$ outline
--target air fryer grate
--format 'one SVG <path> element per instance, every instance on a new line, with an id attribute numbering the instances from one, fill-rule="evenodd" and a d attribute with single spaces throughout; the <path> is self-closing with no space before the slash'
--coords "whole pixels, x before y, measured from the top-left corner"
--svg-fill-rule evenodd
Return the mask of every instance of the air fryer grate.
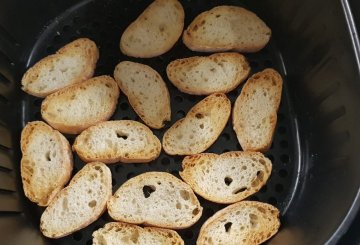
<path id="1" fill-rule="evenodd" d="M 172 121 L 163 130 L 154 130 L 155 134 L 161 139 L 166 129 L 176 121 L 184 116 L 189 109 L 204 97 L 188 95 L 180 92 L 168 81 L 165 70 L 168 63 L 174 59 L 201 54 L 192 52 L 185 47 L 180 40 L 171 51 L 159 57 L 148 59 L 136 59 L 127 57 L 121 54 L 119 48 L 119 41 L 121 34 L 130 22 L 132 22 L 151 1 L 129 0 L 122 1 L 92 2 L 80 4 L 57 18 L 45 27 L 33 49 L 27 63 L 31 65 L 43 57 L 52 53 L 65 44 L 79 37 L 88 37 L 96 42 L 100 50 L 100 57 L 96 70 L 96 75 L 112 74 L 117 63 L 123 60 L 131 60 L 150 65 L 160 73 L 167 84 L 170 92 L 172 113 Z M 297 179 L 296 174 L 298 170 L 298 158 L 296 154 L 296 125 L 291 110 L 291 106 L 288 99 L 285 80 L 284 92 L 278 115 L 278 122 L 273 143 L 266 156 L 272 160 L 273 164 L 272 174 L 266 185 L 257 193 L 248 199 L 253 200 L 258 200 L 276 205 L 284 213 L 291 199 Z M 171 157 L 162 152 L 159 158 L 148 164 L 117 164 L 109 165 L 113 178 L 113 192 L 125 181 L 141 173 L 149 171 L 164 171 L 169 172 L 179 177 L 178 172 L 181 168 L 182 157 L 177 156 Z M 268 46 L 258 53 L 246 55 L 252 69 L 252 74 L 268 67 L 272 67 L 282 72 L 281 58 L 274 44 L 270 42 Z M 58 244 L 92 244 L 92 232 L 111 220 L 106 212 L 100 219 L 86 228 L 64 238 L 52 241 Z M 204 221 L 217 211 L 226 206 L 205 201 L 200 196 L 199 200 L 204 208 L 203 214 L 199 222 L 189 229 L 179 231 L 186 244 L 195 244 L 200 227 Z M 218 139 L 207 152 L 221 153 L 241 149 L 229 119 L 228 124 Z M 202 0 L 197 2 L 183 1 L 186 17 L 185 27 L 199 13 L 214 6 L 222 4 L 235 4 L 235 2 L 211 1 Z M 41 119 L 40 108 L 42 100 L 31 96 L 25 95 L 26 109 L 24 122 Z M 112 119 L 123 119 L 140 120 L 129 104 L 125 95 L 121 93 L 117 109 Z M 37 227 L 43 209 L 29 203 L 26 213 L 33 221 Z M 241 86 L 227 95 L 233 103 L 241 90 Z M 84 165 L 75 154 L 74 174 Z M 75 136 L 67 136 L 71 144 Z"/>

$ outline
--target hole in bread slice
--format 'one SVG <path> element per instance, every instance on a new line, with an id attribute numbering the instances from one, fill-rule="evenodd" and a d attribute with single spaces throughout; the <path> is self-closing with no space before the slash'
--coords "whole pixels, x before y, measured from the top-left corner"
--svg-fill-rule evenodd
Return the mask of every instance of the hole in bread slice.
<path id="1" fill-rule="evenodd" d="M 227 186 L 228 186 L 232 183 L 233 179 L 232 178 L 227 176 L 228 177 L 225 177 L 224 181 Z"/>
<path id="2" fill-rule="evenodd" d="M 243 192 L 247 190 L 247 187 L 243 187 L 236 189 L 231 193 L 236 194 Z"/>
<path id="3" fill-rule="evenodd" d="M 121 131 L 116 131 L 116 134 L 117 138 L 121 138 L 125 140 L 128 138 L 128 134 L 125 133 Z"/>
<path id="4" fill-rule="evenodd" d="M 230 232 L 231 226 L 232 226 L 232 222 L 228 222 L 224 224 L 224 227 L 226 232 Z"/>
<path id="5" fill-rule="evenodd" d="M 145 198 L 149 198 L 152 193 L 155 192 L 156 188 L 155 186 L 151 185 L 145 185 L 143 188 L 143 193 Z"/>

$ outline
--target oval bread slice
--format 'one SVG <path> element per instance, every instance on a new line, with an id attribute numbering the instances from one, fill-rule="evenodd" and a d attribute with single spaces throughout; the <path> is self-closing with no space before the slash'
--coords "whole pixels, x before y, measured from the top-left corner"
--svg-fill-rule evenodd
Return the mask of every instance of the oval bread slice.
<path id="1" fill-rule="evenodd" d="M 57 51 L 56 54 L 50 55 L 40 60 L 32 67 L 27 70 L 22 79 L 22 89 L 29 94 L 39 97 L 44 97 L 62 88 L 88 79 L 93 76 L 96 64 L 99 57 L 99 51 L 95 43 L 89 39 L 85 38 L 80 38 L 66 45 Z"/>
<path id="2" fill-rule="evenodd" d="M 180 229 L 189 227 L 195 223 L 201 216 L 202 212 L 202 208 L 197 198 L 190 187 L 185 183 L 171 174 L 163 172 L 148 172 L 132 178 L 125 182 L 115 193 L 108 202 L 108 211 L 110 216 L 115 220 L 135 224 L 141 224 L 173 229 Z"/>
<path id="3" fill-rule="evenodd" d="M 157 72 L 149 66 L 138 63 L 127 61 L 123 61 L 116 66 L 114 73 L 114 77 L 120 88 L 126 95 L 135 111 L 144 122 L 150 127 L 158 129 L 163 127 L 165 121 L 170 121 L 171 117 L 170 98 L 169 92 L 165 83 L 158 72 Z"/>
<path id="4" fill-rule="evenodd" d="M 171 49 L 181 35 L 184 27 L 184 11 L 182 6 L 178 0 L 154 0 L 134 22 L 130 24 L 121 36 L 120 47 L 122 53 L 129 56 L 143 58 L 149 58 L 161 55 Z"/>
<path id="5" fill-rule="evenodd" d="M 228 93 L 237 87 L 249 75 L 250 67 L 244 56 L 238 53 L 217 53 L 209 56 L 199 56 L 180 59 L 171 62 L 167 67 L 167 74 L 170 81 L 182 92 L 197 95 L 208 95 L 214 93 Z"/>
<path id="6" fill-rule="evenodd" d="M 74 134 L 78 134 L 90 126 L 102 121 L 105 121 L 109 119 L 115 111 L 119 95 L 119 89 L 117 83 L 109 76 L 98 76 L 81 83 L 70 86 L 56 92 L 46 97 L 41 106 L 41 112 L 43 119 L 56 129 L 63 133 Z"/>
<path id="7" fill-rule="evenodd" d="M 27 124 L 23 130 L 21 136 L 21 143 L 20 143 L 23 156 L 21 160 L 21 173 L 23 186 L 25 195 L 33 202 L 37 203 L 40 206 L 47 206 L 54 197 L 64 186 L 70 179 L 73 166 L 73 157 L 69 143 L 63 135 L 43 122 L 39 121 L 35 121 Z"/>
<path id="8" fill-rule="evenodd" d="M 230 101 L 225 94 L 219 93 L 210 95 L 202 100 L 189 110 L 185 118 L 179 120 L 165 132 L 163 139 L 163 147 L 166 153 L 170 155 L 188 155 L 200 153 L 209 148 L 217 139 L 225 127 L 231 112 L 231 106 Z"/>
<path id="9" fill-rule="evenodd" d="M 266 69 L 261 72 L 257 73 L 250 77 L 243 87 L 241 92 L 234 105 L 233 112 L 233 127 L 236 133 L 239 143 L 244 151 L 258 151 L 265 152 L 270 148 L 272 141 L 277 120 L 277 113 L 280 103 L 282 91 L 282 78 L 278 72 L 272 69 Z"/>
<path id="10" fill-rule="evenodd" d="M 98 162 L 94 162 L 86 165 L 75 175 L 67 187 L 60 191 L 43 213 L 40 220 L 40 229 L 44 236 L 51 238 L 59 238 L 70 234 L 87 226 L 99 218 L 106 209 L 106 204 L 112 193 L 111 173 L 109 169 L 105 164 Z"/>
<path id="11" fill-rule="evenodd" d="M 262 154 L 257 152 L 246 152 L 237 151 L 233 152 L 227 152 L 220 155 L 209 153 L 204 153 L 185 157 L 182 163 L 183 171 L 180 172 L 180 175 L 185 182 L 190 185 L 197 194 L 210 201 L 220 203 L 227 204 L 237 202 L 242 200 L 256 192 L 265 184 L 271 173 L 272 167 L 271 161 Z"/>
<path id="12" fill-rule="evenodd" d="M 217 212 L 204 223 L 200 231 L 197 241 L 197 245 L 219 244 L 236 245 L 240 244 L 249 245 L 261 244 L 277 233 L 280 225 L 279 216 L 279 210 L 270 204 L 252 201 L 242 201 L 231 205 Z"/>
<path id="13" fill-rule="evenodd" d="M 252 12 L 243 8 L 235 6 L 218 6 L 210 10 L 202 13 L 196 17 L 184 32 L 183 37 L 183 41 L 186 46 L 193 51 L 216 52 L 234 50 L 240 52 L 256 52 L 262 49 L 269 41 L 271 34 L 270 28 L 256 15 Z"/>
<path id="14" fill-rule="evenodd" d="M 81 133 L 75 140 L 73 148 L 84 162 L 99 161 L 106 163 L 124 162 L 125 163 L 136 163 L 149 162 L 157 158 L 161 151 L 161 144 L 159 140 L 148 127 L 141 123 L 136 121 L 126 120 L 120 120 L 116 121 L 111 121 L 103 122 L 89 128 Z"/>
<path id="15" fill-rule="evenodd" d="M 172 230 L 152 227 L 142 227 L 135 225 L 118 222 L 109 222 L 104 227 L 97 230 L 93 233 L 93 245 L 116 245 L 120 244 L 143 245 L 184 245 L 184 242 L 177 232 Z"/>

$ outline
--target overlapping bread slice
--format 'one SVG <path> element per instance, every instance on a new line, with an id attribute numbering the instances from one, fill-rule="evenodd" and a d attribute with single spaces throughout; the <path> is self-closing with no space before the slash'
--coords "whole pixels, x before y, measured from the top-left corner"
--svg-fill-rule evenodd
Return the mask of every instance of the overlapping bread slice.
<path id="1" fill-rule="evenodd" d="M 183 41 L 186 46 L 193 51 L 214 52 L 233 50 L 240 52 L 256 52 L 262 49 L 269 41 L 271 34 L 271 30 L 257 15 L 250 11 L 240 7 L 234 6 L 217 6 L 210 10 L 199 14 L 192 22 L 184 32 L 183 37 Z"/>
<path id="2" fill-rule="evenodd" d="M 66 45 L 58 50 L 55 54 L 47 56 L 39 61 L 25 73 L 22 79 L 22 89 L 29 94 L 39 97 L 44 97 L 62 88 L 88 79 L 93 76 L 96 64 L 99 57 L 99 52 L 95 43 L 89 39 L 85 38 L 80 38 Z"/>
<path id="3" fill-rule="evenodd" d="M 212 93 L 226 93 L 231 91 L 237 87 L 240 83 L 246 79 L 250 71 L 250 67 L 245 57 L 238 53 L 218 53 L 208 56 L 198 56 L 174 60 L 167 67 L 167 74 L 169 79 L 180 91 L 191 94 L 200 95 L 208 95 Z"/>
<path id="4" fill-rule="evenodd" d="M 280 225 L 279 216 L 279 210 L 270 204 L 252 201 L 242 201 L 231 205 L 217 212 L 204 223 L 200 231 L 197 241 L 197 245 L 219 244 L 234 245 L 242 244 L 247 245 L 253 245 L 262 243 L 270 238 L 277 233 Z"/>
<path id="5" fill-rule="evenodd" d="M 200 153 L 204 151 L 211 146 L 222 132 L 227 122 L 231 112 L 231 106 L 230 101 L 225 94 L 219 93 L 215 93 L 202 100 L 189 110 L 185 118 L 179 120 L 164 133 L 163 140 L 163 147 L 166 153 L 170 155 L 188 155 Z"/>
<path id="6" fill-rule="evenodd" d="M 209 153 L 204 153 L 185 157 L 182 163 L 183 171 L 180 172 L 180 175 L 185 182 L 190 185 L 195 192 L 204 198 L 213 202 L 228 204 L 240 201 L 259 190 L 265 184 L 271 173 L 272 167 L 271 161 L 262 154 L 255 152 L 247 152 L 235 151 L 224 153 L 220 155 Z"/>
<path id="7" fill-rule="evenodd" d="M 105 121 L 109 119 L 115 111 L 119 95 L 119 89 L 117 83 L 109 76 L 98 76 L 77 84 L 67 87 L 52 94 L 46 97 L 41 106 L 41 114 L 44 120 L 50 124 L 54 128 L 63 133 L 74 134 L 78 134 L 90 126 L 102 121 Z"/>
<path id="8" fill-rule="evenodd" d="M 202 208 L 197 198 L 190 187 L 185 183 L 171 174 L 163 172 L 148 172 L 132 178 L 123 184 L 108 201 L 108 211 L 110 216 L 115 220 L 135 224 L 144 224 L 159 227 L 177 229 L 187 228 L 194 224 L 201 216 L 202 212 Z"/>
<path id="9" fill-rule="evenodd" d="M 177 232 L 172 230 L 152 227 L 142 227 L 135 225 L 118 222 L 109 222 L 104 227 L 97 230 L 93 233 L 93 245 L 117 245 L 121 244 L 126 245 L 183 245 L 184 242 Z"/>
<path id="10" fill-rule="evenodd" d="M 233 127 L 236 133 L 239 143 L 244 151 L 258 151 L 265 152 L 270 148 L 272 141 L 277 120 L 277 112 L 280 104 L 282 91 L 282 85 L 283 81 L 279 73 L 273 69 L 266 69 L 257 73 L 250 77 L 243 87 L 241 93 L 236 100 L 233 110 Z"/>
<path id="11" fill-rule="evenodd" d="M 27 124 L 23 130 L 21 136 L 21 142 L 20 142 L 22 154 L 21 165 L 21 174 L 24 191 L 26 196 L 32 201 L 36 203 L 40 206 L 47 206 L 54 197 L 64 186 L 70 179 L 73 166 L 73 159 L 69 143 L 63 135 L 43 122 L 39 121 L 35 121 Z"/>
<path id="12" fill-rule="evenodd" d="M 67 187 L 62 189 L 42 214 L 40 221 L 40 230 L 46 237 L 53 238 L 59 238 L 70 234 L 87 226 L 99 218 L 106 209 L 106 204 L 112 193 L 111 174 L 110 170 L 105 164 L 98 162 L 94 162 L 85 165 L 73 178 Z"/>
<path id="13" fill-rule="evenodd" d="M 159 140 L 148 127 L 141 123 L 136 121 L 126 120 L 120 120 L 116 121 L 109 121 L 100 123 L 89 128 L 82 132 L 75 140 L 73 148 L 84 162 L 99 161 L 106 163 L 112 163 L 119 162 L 130 163 L 134 162 L 136 163 L 149 162 L 157 158 L 161 151 L 161 144 Z"/>
<path id="14" fill-rule="evenodd" d="M 182 34 L 184 23 L 184 11 L 182 6 L 178 0 L 156 0 L 151 3 L 137 19 L 129 25 L 122 35 L 120 42 L 120 48 L 123 53 L 129 56 L 147 58 L 158 56 L 170 50 Z"/>
<path id="15" fill-rule="evenodd" d="M 165 83 L 157 71 L 156 71 L 149 66 L 143 64 L 127 61 L 122 61 L 116 67 L 114 73 L 114 77 L 120 88 L 126 95 L 135 111 L 146 124 L 150 127 L 158 129 L 163 127 L 165 121 L 170 121 L 171 117 L 170 98 L 169 92 Z"/>

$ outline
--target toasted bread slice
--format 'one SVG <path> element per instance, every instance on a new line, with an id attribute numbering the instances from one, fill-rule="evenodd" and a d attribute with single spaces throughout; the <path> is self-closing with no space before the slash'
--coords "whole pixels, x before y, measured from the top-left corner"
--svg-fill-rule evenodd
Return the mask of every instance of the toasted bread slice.
<path id="1" fill-rule="evenodd" d="M 139 226 L 135 225 L 118 222 L 109 222 L 104 227 L 97 230 L 93 233 L 93 245 L 120 245 L 118 244 L 127 245 L 183 245 L 184 242 L 177 232 L 167 229 L 148 227 L 143 228 Z"/>
<path id="2" fill-rule="evenodd" d="M 47 206 L 54 197 L 64 186 L 70 179 L 73 166 L 73 157 L 69 143 L 63 135 L 43 122 L 39 121 L 35 121 L 27 124 L 23 130 L 21 136 L 21 143 L 20 143 L 23 156 L 21 160 L 21 173 L 23 186 L 25 195 L 33 202 L 37 203 L 40 206 Z"/>
<path id="3" fill-rule="evenodd" d="M 73 84 L 87 80 L 93 76 L 96 64 L 99 57 L 99 51 L 95 43 L 89 39 L 85 38 L 80 38 L 66 45 L 57 51 L 56 54 L 50 55 L 42 59 L 38 62 L 25 73 L 22 79 L 22 89 L 29 94 L 39 97 L 44 97 L 60 89 Z"/>
<path id="4" fill-rule="evenodd" d="M 270 28 L 255 14 L 243 8 L 235 6 L 218 6 L 210 10 L 203 12 L 195 18 L 183 34 L 183 41 L 186 46 L 193 51 L 214 52 L 227 51 L 232 50 L 240 52 L 256 52 L 262 49 L 269 41 L 271 34 Z"/>
<path id="5" fill-rule="evenodd" d="M 249 245 L 253 245 L 262 243 L 277 233 L 280 225 L 279 216 L 279 210 L 270 204 L 252 201 L 242 201 L 231 205 L 217 212 L 204 223 L 200 231 L 197 241 L 197 245 L 219 244 L 236 245 L 240 244 Z"/>
<path id="6" fill-rule="evenodd" d="M 67 187 L 61 190 L 59 194 L 54 199 L 42 214 L 40 221 L 40 229 L 44 236 L 51 238 L 59 238 L 70 234 L 87 226 L 99 218 L 106 209 L 106 204 L 112 193 L 111 173 L 109 169 L 105 164 L 98 162 L 94 162 L 86 165 L 75 175 Z"/>
<path id="7" fill-rule="evenodd" d="M 231 91 L 237 87 L 249 75 L 250 67 L 244 56 L 238 53 L 217 53 L 206 57 L 202 56 L 191 57 L 172 61 L 167 67 L 167 74 L 169 79 L 180 91 L 191 94 L 198 95 L 208 95 L 214 93 L 226 93 Z"/>
<path id="8" fill-rule="evenodd" d="M 185 118 L 179 120 L 171 127 L 166 131 L 163 137 L 163 147 L 166 153 L 170 155 L 188 155 L 200 153 L 209 148 L 217 139 L 225 127 L 231 112 L 231 106 L 230 101 L 225 94 L 219 93 L 209 95 L 209 96 L 202 100 L 189 110 Z"/>
<path id="9" fill-rule="evenodd" d="M 182 34 L 184 23 L 184 11 L 182 6 L 178 0 L 156 0 L 151 3 L 137 19 L 129 25 L 122 35 L 120 42 L 120 50 L 126 55 L 134 57 L 147 58 L 158 56 L 170 50 Z"/>
<path id="10" fill-rule="evenodd" d="M 111 121 L 103 122 L 89 128 L 81 133 L 75 140 L 73 148 L 84 162 L 99 161 L 106 163 L 124 162 L 125 163 L 138 163 L 149 162 L 157 158 L 161 151 L 161 144 L 159 140 L 148 127 L 141 123 L 136 121 L 126 120 L 120 120 L 116 121 Z"/>
<path id="11" fill-rule="evenodd" d="M 272 167 L 271 161 L 262 154 L 257 152 L 246 152 L 236 151 L 234 152 L 229 152 L 219 155 L 211 153 L 204 153 L 185 157 L 182 163 L 183 171 L 179 174 L 185 182 L 190 185 L 197 194 L 210 201 L 220 203 L 227 204 L 237 202 L 242 200 L 256 192 L 265 184 L 271 173 Z"/>
<path id="12" fill-rule="evenodd" d="M 116 66 L 114 73 L 114 77 L 120 88 L 126 95 L 135 111 L 144 122 L 150 127 L 158 129 L 163 127 L 165 121 L 171 121 L 170 97 L 169 92 L 165 83 L 159 74 L 149 66 L 138 63 L 127 61 L 123 61 Z"/>
<path id="13" fill-rule="evenodd" d="M 119 89 L 117 84 L 110 76 L 98 76 L 81 83 L 70 86 L 56 92 L 46 97 L 41 106 L 41 112 L 43 119 L 56 129 L 63 133 L 74 134 L 78 134 L 90 126 L 102 121 L 105 121 L 109 119 L 115 111 L 119 95 Z"/>
<path id="14" fill-rule="evenodd" d="M 258 151 L 265 152 L 270 148 L 272 141 L 277 120 L 277 113 L 281 98 L 283 81 L 279 73 L 272 69 L 266 69 L 261 72 L 255 74 L 249 78 L 242 89 L 241 93 L 236 100 L 233 110 L 233 127 L 236 133 L 239 143 L 244 151 Z"/>
<path id="15" fill-rule="evenodd" d="M 190 187 L 185 183 L 171 174 L 163 172 L 148 172 L 132 178 L 124 183 L 115 193 L 108 202 L 108 211 L 110 216 L 115 220 L 134 224 L 143 224 L 166 228 L 180 229 L 189 227 L 195 223 L 201 216 L 202 212 L 202 208 L 197 198 Z"/>

